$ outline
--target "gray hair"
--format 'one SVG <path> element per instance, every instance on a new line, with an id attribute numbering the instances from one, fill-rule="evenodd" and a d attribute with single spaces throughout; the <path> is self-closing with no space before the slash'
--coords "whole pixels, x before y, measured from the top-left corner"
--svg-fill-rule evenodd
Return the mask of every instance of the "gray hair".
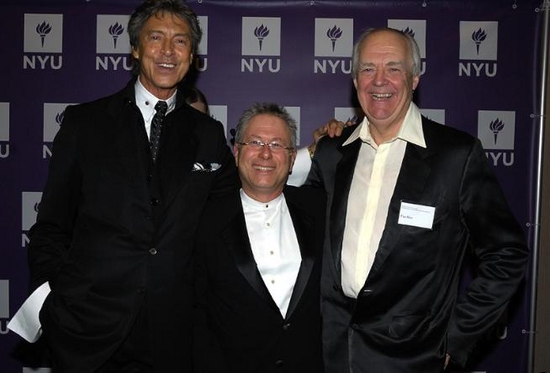
<path id="1" fill-rule="evenodd" d="M 419 47 L 414 38 L 409 34 L 393 28 L 371 28 L 362 33 L 353 48 L 352 65 L 352 78 L 357 78 L 360 62 L 359 60 L 362 46 L 368 37 L 378 32 L 387 31 L 394 33 L 404 38 L 407 43 L 411 57 L 411 72 L 413 76 L 419 76 L 421 72 L 421 60 Z"/>
<path id="2" fill-rule="evenodd" d="M 244 111 L 239 120 L 236 128 L 235 141 L 237 143 L 244 141 L 242 137 L 245 129 L 249 122 L 256 116 L 262 114 L 272 115 L 281 119 L 286 123 L 290 132 L 290 137 L 291 143 L 289 147 L 296 148 L 297 136 L 297 125 L 295 121 L 285 108 L 274 103 L 256 103 Z"/>
<path id="3" fill-rule="evenodd" d="M 195 55 L 202 36 L 202 31 L 199 24 L 197 16 L 193 10 L 181 0 L 146 0 L 135 9 L 129 20 L 127 29 L 128 29 L 129 38 L 132 49 L 137 49 L 139 46 L 139 38 L 144 25 L 152 16 L 156 16 L 164 13 L 168 13 L 176 16 L 188 23 L 191 32 L 192 52 Z M 140 67 L 139 60 L 133 58 L 133 73 L 138 74 Z"/>

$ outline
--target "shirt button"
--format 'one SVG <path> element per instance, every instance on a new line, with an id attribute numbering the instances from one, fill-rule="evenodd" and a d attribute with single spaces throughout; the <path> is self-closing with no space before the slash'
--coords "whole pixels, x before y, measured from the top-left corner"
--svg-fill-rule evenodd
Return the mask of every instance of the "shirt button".
<path id="1" fill-rule="evenodd" d="M 156 255 L 157 253 L 157 252 L 156 248 L 151 248 L 150 250 L 149 248 L 149 253 L 152 255 Z"/>

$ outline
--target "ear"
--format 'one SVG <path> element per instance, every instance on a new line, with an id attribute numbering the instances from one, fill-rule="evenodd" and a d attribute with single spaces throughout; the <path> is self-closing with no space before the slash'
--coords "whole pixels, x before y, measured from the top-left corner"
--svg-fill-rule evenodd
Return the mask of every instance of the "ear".
<path id="1" fill-rule="evenodd" d="M 235 143 L 233 146 L 233 151 L 235 163 L 238 168 L 239 149 L 239 148 Z"/>
<path id="2" fill-rule="evenodd" d="M 293 166 L 295 162 L 297 154 L 297 150 L 295 150 L 288 156 L 290 156 L 289 169 L 289 174 L 293 173 L 292 172 Z"/>
<path id="3" fill-rule="evenodd" d="M 131 53 L 134 58 L 138 60 L 139 60 L 139 52 L 136 47 L 132 46 L 132 48 Z"/>
<path id="4" fill-rule="evenodd" d="M 419 83 L 420 77 L 420 76 L 413 76 L 412 86 L 413 92 L 417 87 Z"/>
<path id="5" fill-rule="evenodd" d="M 357 89 L 357 79 L 355 78 L 354 77 L 353 82 L 355 89 Z"/>

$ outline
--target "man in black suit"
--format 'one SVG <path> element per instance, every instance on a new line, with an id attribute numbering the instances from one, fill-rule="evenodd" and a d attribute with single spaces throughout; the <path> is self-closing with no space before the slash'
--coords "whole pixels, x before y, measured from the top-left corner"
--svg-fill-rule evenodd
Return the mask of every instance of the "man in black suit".
<path id="1" fill-rule="evenodd" d="M 528 252 L 522 230 L 510 210 L 478 140 L 465 133 L 423 118 L 411 99 L 420 79 L 420 54 L 413 38 L 394 29 L 373 29 L 360 36 L 354 49 L 352 73 L 360 104 L 367 117 L 359 126 L 345 130 L 340 138 L 322 139 L 317 146 L 308 183 L 325 188 L 328 195 L 328 221 L 322 282 L 323 335 L 325 368 L 328 373 L 364 372 L 383 373 L 440 373 L 450 360 L 464 366 L 478 339 L 494 326 L 523 278 Z M 462 295 L 457 292 L 465 250 L 471 249 L 477 258 L 476 274 Z"/>
<path id="2" fill-rule="evenodd" d="M 193 292 L 192 244 L 200 215 L 208 198 L 238 187 L 238 181 L 235 166 L 220 123 L 186 105 L 176 87 L 188 72 L 202 34 L 195 13 L 180 0 L 147 0 L 136 8 L 130 19 L 128 27 L 137 77 L 118 93 L 89 103 L 68 107 L 54 143 L 49 175 L 44 191 L 36 224 L 30 230 L 29 261 L 33 288 L 48 281 L 51 290 L 40 312 L 43 335 L 52 353 L 55 373 L 122 372 L 161 372 L 190 371 Z M 154 119 L 157 101 L 166 102 L 164 121 Z M 154 132 L 160 134 L 159 145 L 153 143 Z"/>
<path id="3" fill-rule="evenodd" d="M 242 184 L 242 189 L 222 198 L 212 199 L 207 206 L 197 235 L 198 241 L 196 246 L 198 311 L 203 323 L 197 322 L 197 373 L 267 373 L 271 372 L 318 373 L 323 372 L 322 363 L 320 300 L 320 276 L 324 226 L 325 199 L 323 190 L 307 190 L 285 185 L 296 156 L 296 123 L 284 109 L 274 104 L 257 104 L 244 112 L 237 126 L 234 149 L 235 159 Z"/>

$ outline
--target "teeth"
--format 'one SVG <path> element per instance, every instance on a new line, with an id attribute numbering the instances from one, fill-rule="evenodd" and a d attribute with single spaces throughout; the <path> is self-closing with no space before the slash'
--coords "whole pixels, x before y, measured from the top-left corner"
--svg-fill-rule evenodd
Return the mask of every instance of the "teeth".
<path id="1" fill-rule="evenodd" d="M 268 171 L 274 169 L 271 167 L 266 167 L 260 166 L 256 166 L 255 169 L 257 170 L 264 171 Z"/>
<path id="2" fill-rule="evenodd" d="M 172 68 L 176 66 L 174 64 L 160 63 L 162 64 L 159 64 L 161 67 Z"/>
<path id="3" fill-rule="evenodd" d="M 393 95 L 391 93 L 388 93 L 384 94 L 373 94 L 371 95 L 375 100 L 389 98 Z"/>

